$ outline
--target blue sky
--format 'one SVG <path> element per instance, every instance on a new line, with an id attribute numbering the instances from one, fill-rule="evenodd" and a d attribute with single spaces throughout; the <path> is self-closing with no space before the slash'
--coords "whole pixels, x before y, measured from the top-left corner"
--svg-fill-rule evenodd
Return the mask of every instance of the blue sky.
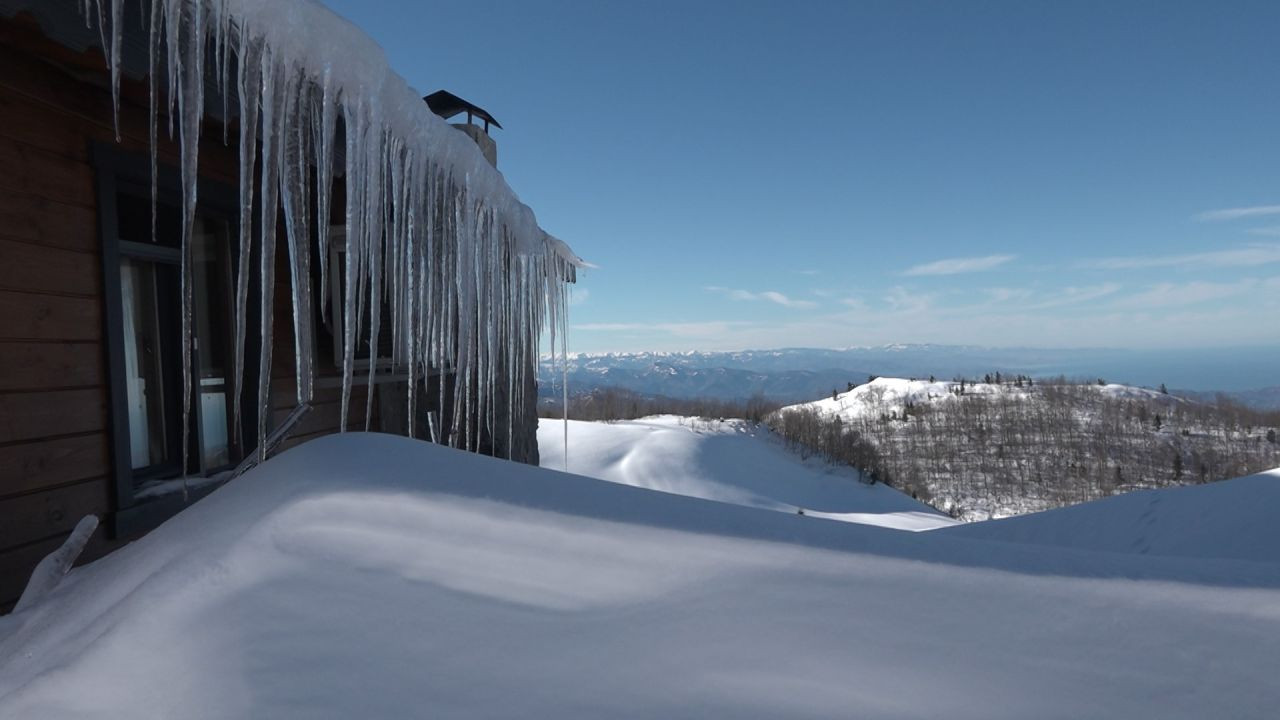
<path id="1" fill-rule="evenodd" d="M 484 107 L 498 118 L 499 167 L 545 228 L 598 266 L 580 279 L 571 316 L 570 349 L 585 351 L 728 349 L 922 342 L 1061 347 L 1222 347 L 1280 343 L 1280 3 L 1070 2 L 382 2 L 326 0 L 382 44 L 393 67 L 424 93 L 444 87 Z"/>

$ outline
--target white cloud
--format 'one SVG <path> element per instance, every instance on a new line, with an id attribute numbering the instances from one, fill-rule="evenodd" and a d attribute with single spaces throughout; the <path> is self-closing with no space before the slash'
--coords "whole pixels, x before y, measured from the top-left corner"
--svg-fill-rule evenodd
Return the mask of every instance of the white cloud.
<path id="1" fill-rule="evenodd" d="M 889 307 L 892 312 L 911 315 L 926 312 L 932 307 L 933 295 L 914 293 L 901 286 L 895 286 L 888 291 L 882 299 Z"/>
<path id="2" fill-rule="evenodd" d="M 581 289 L 571 288 L 570 293 L 570 299 L 569 304 L 572 306 L 579 306 L 586 303 L 590 296 L 589 289 L 583 288 Z"/>
<path id="3" fill-rule="evenodd" d="M 661 334 L 684 338 L 714 337 L 727 335 L 748 323 L 727 321 L 709 321 L 678 323 L 664 322 L 642 323 L 587 323 L 574 325 L 570 328 L 576 331 L 599 332 L 611 332 L 629 334 Z"/>
<path id="4" fill-rule="evenodd" d="M 1225 283 L 1216 283 L 1200 281 L 1185 283 L 1162 283 L 1155 285 L 1140 293 L 1121 299 L 1114 303 L 1115 307 L 1134 308 L 1159 308 L 1190 305 L 1247 294 L 1257 288 L 1259 281 L 1253 278 L 1247 278 L 1235 282 Z"/>
<path id="5" fill-rule="evenodd" d="M 1246 218 L 1280 214 L 1280 205 L 1269 205 L 1267 206 L 1256 206 L 1224 209 L 1202 212 L 1193 217 L 1201 221 L 1227 221 Z"/>
<path id="6" fill-rule="evenodd" d="M 1086 263 L 1088 267 L 1111 270 L 1173 267 L 1225 267 L 1248 266 L 1280 262 L 1280 244 L 1256 244 L 1236 249 L 1177 255 L 1122 257 L 1105 258 Z"/>
<path id="7" fill-rule="evenodd" d="M 1031 291 L 1024 288 L 993 287 L 982 289 L 983 294 L 987 296 L 990 301 L 994 303 L 1003 303 L 1016 300 L 1024 300 L 1031 296 Z"/>
<path id="8" fill-rule="evenodd" d="M 1280 237 L 1280 226 L 1270 226 L 1266 227 L 1253 228 L 1246 231 L 1250 234 L 1262 236 Z"/>
<path id="9" fill-rule="evenodd" d="M 765 300 L 786 307 L 796 309 L 813 308 L 817 306 L 816 302 L 791 298 L 780 292 L 772 291 L 753 292 L 740 289 L 734 289 L 717 286 L 706 286 L 707 291 L 717 293 L 734 300 L 745 301 L 752 301 Z"/>
<path id="10" fill-rule="evenodd" d="M 907 276 L 925 276 L 948 275 L 984 271 L 992 269 L 1013 260 L 1016 256 L 1010 255 L 991 255 L 982 257 L 960 258 L 945 259 L 914 266 L 902 273 Z"/>
<path id="11" fill-rule="evenodd" d="M 1078 287 L 1072 286 L 1064 288 L 1059 292 L 1050 295 L 1042 300 L 1027 307 L 1030 310 L 1040 310 L 1087 302 L 1114 294 L 1120 290 L 1122 286 L 1117 283 L 1105 283 L 1098 285 Z"/>

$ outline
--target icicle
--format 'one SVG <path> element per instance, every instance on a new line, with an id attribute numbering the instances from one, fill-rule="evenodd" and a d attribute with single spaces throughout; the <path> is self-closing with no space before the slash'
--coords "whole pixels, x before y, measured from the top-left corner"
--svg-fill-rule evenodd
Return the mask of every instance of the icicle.
<path id="1" fill-rule="evenodd" d="M 180 281 L 182 360 L 183 373 L 182 422 L 182 469 L 184 502 L 188 497 L 187 479 L 189 456 L 190 413 L 193 389 L 192 372 L 193 318 L 192 263 L 192 239 L 194 232 L 198 185 L 197 171 L 201 123 L 204 112 L 204 14 L 202 6 L 193 6 L 190 11 L 188 36 L 178 63 L 179 71 L 170 75 L 181 76 L 178 103 L 180 117 L 181 171 L 183 218 L 181 245 L 181 274 Z M 182 17 L 180 10 L 165 19 L 172 25 L 177 26 Z M 177 46 L 178 31 L 169 32 Z M 171 56 L 178 54 L 178 48 L 170 48 Z"/>
<path id="2" fill-rule="evenodd" d="M 148 100 L 149 122 L 148 126 L 149 142 L 151 197 L 151 237 L 153 243 L 157 242 L 157 222 L 158 210 L 157 206 L 158 186 L 158 145 L 157 140 L 158 112 L 157 105 L 159 64 L 158 63 L 158 54 L 161 37 L 163 13 L 163 5 L 157 1 L 149 4 L 150 11 L 149 24 L 149 96 Z"/>
<path id="3" fill-rule="evenodd" d="M 252 39 L 252 35 L 242 27 L 239 45 L 237 83 L 238 103 L 241 109 L 239 156 L 239 200 L 240 204 L 239 243 L 235 298 L 235 313 L 233 393 L 233 426 L 243 448 L 242 417 L 242 406 L 244 383 L 245 344 L 247 333 L 247 304 L 250 273 L 252 268 L 253 211 L 253 197 L 261 89 L 262 59 L 262 44 Z"/>
<path id="4" fill-rule="evenodd" d="M 317 182 L 317 227 L 319 235 L 320 305 L 322 318 L 327 318 L 329 278 L 329 244 L 330 204 L 332 188 L 333 159 L 332 151 L 336 129 L 336 99 L 333 85 L 331 68 L 326 66 L 323 73 L 321 103 L 317 133 L 314 143 L 316 150 Z"/>
<path id="5" fill-rule="evenodd" d="M 368 305 L 369 309 L 369 354 L 368 381 L 366 395 L 365 429 L 367 433 L 371 428 L 375 384 L 378 362 L 384 268 L 382 255 L 386 197 L 384 190 L 382 171 L 385 165 L 386 142 L 381 133 L 376 133 L 378 142 L 367 154 L 372 164 L 370 176 L 377 181 L 366 188 L 365 206 L 369 216 L 364 230 L 366 235 L 363 245 L 367 254 L 367 273 L 361 276 L 368 277 L 369 287 Z M 364 303 L 363 289 L 360 299 Z M 362 311 L 360 317 L 365 317 Z"/>
<path id="6" fill-rule="evenodd" d="M 109 51 L 112 100 L 113 106 L 113 119 L 116 143 L 121 141 L 119 117 L 120 113 L 121 48 L 123 40 L 123 0 L 111 0 L 111 42 Z"/>
<path id="7" fill-rule="evenodd" d="M 558 306 L 558 316 L 557 320 L 560 324 L 562 371 L 562 397 L 564 457 L 565 472 L 568 472 L 569 463 L 568 440 L 569 431 L 568 416 L 568 366 L 569 362 L 567 351 L 567 319 L 564 314 L 567 303 L 564 297 L 565 290 L 562 284 L 557 289 L 559 296 L 556 301 Z"/>
<path id="8" fill-rule="evenodd" d="M 362 154 L 365 150 L 364 133 L 368 130 L 360 116 L 363 109 L 358 103 L 344 107 L 344 124 L 346 140 L 346 225 L 343 304 L 342 315 L 343 351 L 340 431 L 345 432 L 349 413 L 351 389 L 354 372 L 354 354 L 357 335 L 359 282 L 361 251 L 360 241 L 363 237 L 363 212 L 355 204 L 364 197 L 362 184 L 365 174 L 360 166 Z"/>
<path id="9" fill-rule="evenodd" d="M 287 138 L 283 150 L 284 168 L 282 190 L 285 211 L 288 251 L 290 263 L 295 355 L 296 401 L 298 405 L 310 403 L 313 398 L 312 377 L 314 364 L 312 358 L 313 339 L 311 317 L 309 190 L 308 184 L 309 168 L 307 141 L 309 128 L 301 122 L 304 112 L 304 106 L 309 107 L 305 93 L 296 91 L 304 87 L 299 79 L 290 86 L 291 91 L 286 94 L 289 105 L 283 114 L 281 126 Z"/>
<path id="10" fill-rule="evenodd" d="M 272 367 L 276 243 L 279 179 L 281 173 L 284 110 L 282 106 L 286 81 L 283 64 L 275 62 L 272 47 L 266 46 L 262 55 L 262 136 L 260 245 L 260 322 L 261 336 L 259 362 L 257 445 L 260 462 L 265 460 L 267 427 L 270 416 L 270 382 Z"/>

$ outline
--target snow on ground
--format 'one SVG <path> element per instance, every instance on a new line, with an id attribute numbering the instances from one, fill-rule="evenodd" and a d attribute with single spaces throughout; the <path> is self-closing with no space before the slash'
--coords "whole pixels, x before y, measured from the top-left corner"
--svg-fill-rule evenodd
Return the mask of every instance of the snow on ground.
<path id="1" fill-rule="evenodd" d="M 1269 472 L 1212 484 L 1133 492 L 1088 503 L 1023 516 L 970 524 L 947 530 L 959 536 L 1112 552 L 1200 558 L 1223 558 L 1280 563 L 1280 524 L 1276 517 L 1280 506 L 1280 469 Z"/>
<path id="2" fill-rule="evenodd" d="M 952 525 L 959 522 L 883 484 L 866 485 L 855 470 L 817 461 L 807 462 L 785 449 L 771 432 L 740 420 L 715 421 L 667 415 L 613 423 L 569 421 L 569 472 L 627 485 L 736 504 L 795 513 L 801 508 L 808 515 L 909 530 L 925 530 Z M 564 422 L 543 419 L 538 431 L 542 467 L 564 470 Z"/>
<path id="3" fill-rule="evenodd" d="M 1270 717 L 1280 702 L 1273 664 L 1280 655 L 1280 563 L 1130 555 L 973 539 L 949 532 L 909 533 L 689 498 L 507 463 L 389 435 L 351 434 L 314 439 L 232 481 L 146 537 L 71 574 L 40 604 L 0 619 L 0 718 L 475 717 L 616 718 L 893 718 Z"/>

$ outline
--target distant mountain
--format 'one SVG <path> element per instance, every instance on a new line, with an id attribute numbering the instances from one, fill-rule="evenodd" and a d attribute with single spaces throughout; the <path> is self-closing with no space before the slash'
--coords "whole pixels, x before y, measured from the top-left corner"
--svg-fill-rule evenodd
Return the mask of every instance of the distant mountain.
<path id="1" fill-rule="evenodd" d="M 959 376 L 973 378 L 997 371 L 1039 377 L 1062 375 L 1072 378 L 1098 378 L 1134 385 L 1188 388 L 1188 396 L 1225 390 L 1242 403 L 1262 409 L 1280 407 L 1280 389 L 1251 390 L 1280 382 L 1280 348 L 1169 351 L 1139 350 L 1000 348 L 923 344 L 836 349 L 792 348 L 730 352 L 571 353 L 568 360 L 568 382 L 572 394 L 613 386 L 646 395 L 741 400 L 758 393 L 784 403 L 815 399 L 866 381 L 869 375 L 949 379 Z M 560 360 L 542 359 L 539 376 L 544 394 L 557 394 L 561 376 Z"/>

